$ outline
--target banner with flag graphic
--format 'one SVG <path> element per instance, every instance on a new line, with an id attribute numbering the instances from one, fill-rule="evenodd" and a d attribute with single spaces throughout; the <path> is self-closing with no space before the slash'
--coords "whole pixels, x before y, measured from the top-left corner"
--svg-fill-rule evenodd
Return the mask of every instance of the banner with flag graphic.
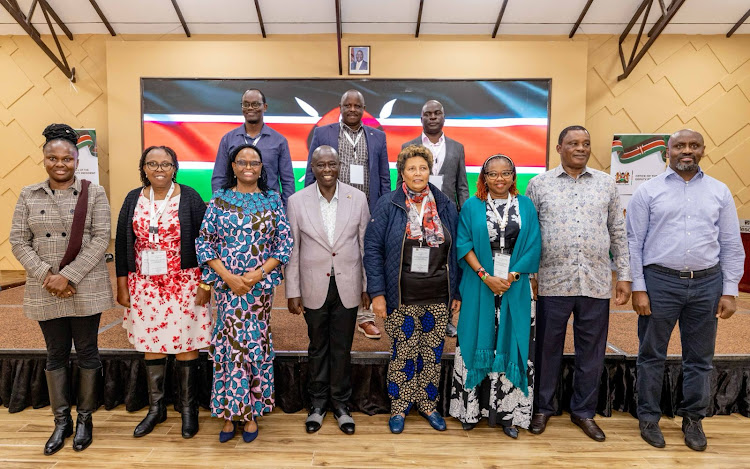
<path id="1" fill-rule="evenodd" d="M 395 163 L 402 144 L 422 134 L 421 107 L 427 100 L 436 99 L 444 105 L 446 118 L 444 133 L 464 145 L 470 192 L 475 193 L 477 175 L 484 160 L 494 153 L 508 154 L 517 164 L 519 190 L 523 192 L 529 179 L 545 170 L 547 162 L 550 86 L 550 80 L 350 80 L 328 79 L 289 80 L 209 79 L 167 79 L 143 78 L 142 82 L 143 146 L 168 145 L 176 151 L 180 166 L 177 179 L 197 189 L 206 200 L 210 197 L 210 178 L 220 138 L 227 132 L 243 124 L 241 97 L 245 89 L 258 88 L 265 94 L 268 108 L 263 121 L 288 139 L 298 189 L 302 187 L 312 133 L 315 127 L 339 121 L 339 102 L 344 90 L 357 89 L 364 95 L 366 107 L 363 122 L 386 132 L 392 184 L 396 182 Z"/>
<path id="2" fill-rule="evenodd" d="M 620 134 L 613 137 L 611 156 L 611 174 L 614 178 L 619 192 L 622 206 L 626 207 L 631 197 L 638 185 L 660 174 L 665 170 L 667 163 L 667 145 L 670 135 L 640 134 Z"/>
<path id="3" fill-rule="evenodd" d="M 86 179 L 96 184 L 99 184 L 99 174 L 96 133 L 96 129 L 76 129 L 79 136 L 77 143 L 78 153 L 78 166 L 76 170 L 76 176 L 82 179 Z"/>

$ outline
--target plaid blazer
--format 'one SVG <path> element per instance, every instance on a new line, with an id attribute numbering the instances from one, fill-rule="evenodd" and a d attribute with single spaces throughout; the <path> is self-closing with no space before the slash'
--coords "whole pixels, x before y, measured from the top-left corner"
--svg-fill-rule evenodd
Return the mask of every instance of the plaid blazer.
<path id="1" fill-rule="evenodd" d="M 48 180 L 23 188 L 15 208 L 10 235 L 12 252 L 27 272 L 24 300 L 24 312 L 29 319 L 41 321 L 63 317 L 92 315 L 114 306 L 110 280 L 104 257 L 110 241 L 110 207 L 104 190 L 101 186 L 93 184 L 89 186 L 88 207 L 81 249 L 76 258 L 59 272 L 59 265 L 68 244 L 68 237 L 71 231 L 74 212 L 81 186 L 80 181 L 77 177 L 69 189 L 52 191 Z M 76 294 L 69 298 L 54 297 L 41 286 L 48 272 L 64 275 L 77 290 Z"/>

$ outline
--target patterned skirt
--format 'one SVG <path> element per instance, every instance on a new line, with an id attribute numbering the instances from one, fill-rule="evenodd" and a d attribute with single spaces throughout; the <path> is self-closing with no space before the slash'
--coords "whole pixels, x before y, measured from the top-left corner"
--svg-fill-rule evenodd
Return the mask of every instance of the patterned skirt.
<path id="1" fill-rule="evenodd" d="M 273 364 L 274 354 L 269 326 L 269 321 L 273 300 L 273 293 L 265 290 L 255 297 L 252 292 L 239 298 L 230 291 L 217 290 L 216 297 L 218 310 L 216 323 L 210 348 L 210 356 L 214 363 L 213 382 L 210 405 L 213 416 L 236 421 L 248 421 L 271 411 L 274 406 L 274 381 Z"/>

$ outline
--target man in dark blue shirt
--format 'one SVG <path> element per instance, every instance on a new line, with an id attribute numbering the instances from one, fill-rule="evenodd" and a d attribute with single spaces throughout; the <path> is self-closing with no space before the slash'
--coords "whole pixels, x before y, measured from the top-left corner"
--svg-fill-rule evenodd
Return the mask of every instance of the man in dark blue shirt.
<path id="1" fill-rule="evenodd" d="M 259 89 L 249 89 L 242 95 L 242 110 L 245 120 L 244 124 L 223 135 L 217 153 L 211 183 L 213 193 L 227 181 L 227 161 L 233 149 L 243 144 L 252 144 L 259 148 L 262 154 L 262 161 L 268 177 L 268 184 L 269 188 L 280 193 L 285 207 L 289 197 L 295 192 L 295 184 L 290 152 L 287 140 L 283 135 L 264 124 L 264 114 L 267 109 L 266 97 Z"/>

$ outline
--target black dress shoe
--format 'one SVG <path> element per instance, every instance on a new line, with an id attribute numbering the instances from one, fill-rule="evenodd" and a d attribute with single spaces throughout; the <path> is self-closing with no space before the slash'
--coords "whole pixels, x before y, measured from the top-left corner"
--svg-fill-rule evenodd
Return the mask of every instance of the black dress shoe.
<path id="1" fill-rule="evenodd" d="M 313 408 L 308 415 L 305 425 L 307 433 L 314 433 L 318 431 L 321 427 L 323 419 L 326 415 L 326 411 L 321 408 Z"/>
<path id="2" fill-rule="evenodd" d="M 663 435 L 657 422 L 652 422 L 639 420 L 639 425 L 641 437 L 649 444 L 657 448 L 665 448 L 665 442 Z"/>
<path id="3" fill-rule="evenodd" d="M 704 451 L 707 447 L 707 441 L 702 427 L 702 423 L 700 419 L 692 419 L 689 417 L 684 417 L 682 421 L 682 428 L 686 445 L 691 449 L 697 451 Z"/>
<path id="4" fill-rule="evenodd" d="M 469 431 L 475 428 L 477 424 L 478 423 L 471 423 L 463 422 L 461 423 L 463 430 L 468 431 Z"/>
<path id="5" fill-rule="evenodd" d="M 587 436 L 596 441 L 601 442 L 605 441 L 605 434 L 596 423 L 593 418 L 580 418 L 575 416 L 571 414 L 571 421 L 582 429 Z"/>
<path id="6" fill-rule="evenodd" d="M 540 434 L 544 432 L 546 428 L 547 423 L 550 417 L 550 415 L 545 414 L 541 413 L 537 413 L 533 415 L 530 425 L 529 430 L 533 434 Z"/>
<path id="7" fill-rule="evenodd" d="M 518 431 L 516 427 L 510 426 L 503 426 L 503 432 L 508 436 L 514 439 L 518 439 Z"/>
<path id="8" fill-rule="evenodd" d="M 337 421 L 339 427 L 341 431 L 348 435 L 351 435 L 355 433 L 355 424 L 347 407 L 340 407 L 335 409 L 334 410 L 334 415 Z"/>

